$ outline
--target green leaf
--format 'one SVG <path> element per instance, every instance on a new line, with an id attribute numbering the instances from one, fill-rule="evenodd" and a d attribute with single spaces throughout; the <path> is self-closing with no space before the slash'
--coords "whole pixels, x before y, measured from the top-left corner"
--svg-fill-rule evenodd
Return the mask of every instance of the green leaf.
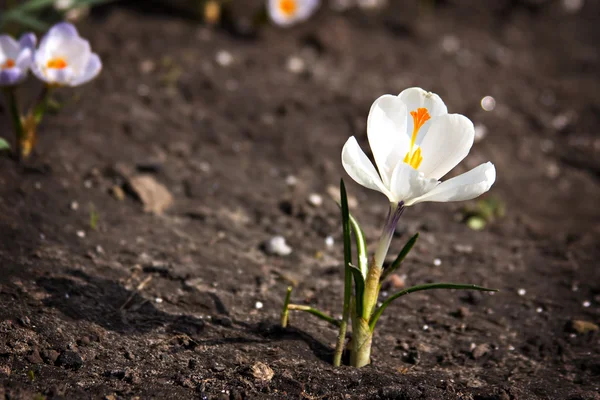
<path id="1" fill-rule="evenodd" d="M 7 22 L 11 21 L 16 22 L 26 28 L 35 30 L 40 31 L 45 31 L 49 25 L 40 20 L 19 10 L 13 10 L 3 15 L 0 21 L 0 27 L 4 25 Z"/>
<path id="2" fill-rule="evenodd" d="M 350 221 L 355 240 L 357 247 L 358 267 L 362 275 L 365 280 L 368 272 L 368 255 L 366 241 L 364 233 L 357 220 L 350 213 L 349 215 Z"/>
<path id="3" fill-rule="evenodd" d="M 5 150 L 10 150 L 10 145 L 5 139 L 1 138 L 0 139 L 0 151 Z"/>
<path id="4" fill-rule="evenodd" d="M 352 293 L 352 261 L 351 238 L 350 218 L 346 191 L 343 179 L 340 179 L 340 191 L 342 220 L 343 236 L 344 250 L 344 292 L 343 315 L 343 320 L 347 321 L 349 314 L 350 305 Z"/>
<path id="5" fill-rule="evenodd" d="M 436 289 L 454 289 L 473 290 L 493 292 L 497 292 L 497 289 L 492 289 L 470 284 L 439 283 L 434 283 L 430 284 L 426 284 L 414 286 L 406 289 L 394 294 L 384 301 L 380 307 L 375 310 L 369 322 L 370 329 L 373 331 L 378 320 L 385 309 L 396 299 L 413 292 Z"/>
<path id="6" fill-rule="evenodd" d="M 415 244 L 419 236 L 419 232 L 409 239 L 409 240 L 402 249 L 397 257 L 391 265 L 385 269 L 381 276 L 380 281 L 382 282 L 389 276 L 397 270 L 403 261 L 409 253 Z"/>
<path id="7" fill-rule="evenodd" d="M 356 313 L 358 315 L 363 315 L 364 296 L 365 284 L 365 279 L 362 274 L 362 271 L 357 267 L 351 264 L 351 271 L 354 278 L 355 286 L 355 291 Z"/>

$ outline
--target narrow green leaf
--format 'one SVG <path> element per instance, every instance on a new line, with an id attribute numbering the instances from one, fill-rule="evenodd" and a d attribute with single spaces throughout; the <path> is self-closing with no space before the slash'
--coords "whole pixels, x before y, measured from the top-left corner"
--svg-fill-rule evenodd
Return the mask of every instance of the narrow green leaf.
<path id="1" fill-rule="evenodd" d="M 7 22 L 12 21 L 16 22 L 24 27 L 35 30 L 39 31 L 43 31 L 47 29 L 49 25 L 42 21 L 32 16 L 18 10 L 13 10 L 3 15 L 0 21 L 0 27 Z"/>
<path id="2" fill-rule="evenodd" d="M 5 139 L 1 138 L 0 139 L 0 151 L 5 150 L 10 150 L 10 146 L 8 142 Z"/>
<path id="3" fill-rule="evenodd" d="M 365 279 L 362 274 L 362 271 L 357 267 L 351 264 L 351 271 L 354 278 L 355 286 L 355 291 L 356 313 L 358 315 L 362 315 L 363 313 L 364 296 L 365 284 Z"/>
<path id="4" fill-rule="evenodd" d="M 21 5 L 13 9 L 13 11 L 25 12 L 25 11 L 29 12 L 38 10 L 52 6 L 55 0 L 28 0 Z"/>
<path id="5" fill-rule="evenodd" d="M 497 289 L 492 289 L 470 284 L 439 283 L 434 283 L 430 284 L 426 284 L 414 286 L 406 289 L 394 294 L 384 301 L 380 307 L 376 309 L 371 318 L 369 324 L 371 331 L 373 331 L 377 322 L 377 321 L 385 309 L 396 299 L 413 292 L 436 289 L 452 289 L 475 290 L 482 291 L 497 292 Z"/>
<path id="6" fill-rule="evenodd" d="M 357 247 L 358 267 L 362 275 L 365 279 L 368 272 L 368 255 L 366 241 L 364 233 L 357 220 L 350 213 L 349 215 L 350 221 L 355 240 Z"/>
<path id="7" fill-rule="evenodd" d="M 391 265 L 385 269 L 381 276 L 380 282 L 382 282 L 393 273 L 397 270 L 403 261 L 412 249 L 416 242 L 419 236 L 419 232 L 409 239 L 409 240 L 402 249 L 397 257 Z"/>
<path id="8" fill-rule="evenodd" d="M 337 327 L 341 326 L 341 321 L 332 317 L 321 311 L 312 307 L 303 305 L 293 304 L 289 304 L 287 309 L 292 310 L 303 311 L 313 315 L 332 324 Z"/>

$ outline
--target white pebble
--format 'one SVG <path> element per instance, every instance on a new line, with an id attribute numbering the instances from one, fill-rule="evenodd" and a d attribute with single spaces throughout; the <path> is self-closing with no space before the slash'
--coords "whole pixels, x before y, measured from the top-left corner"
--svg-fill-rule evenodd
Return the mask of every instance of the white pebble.
<path id="1" fill-rule="evenodd" d="M 163 299 L 159 297 L 157 297 L 156 299 L 155 297 L 155 302 L 159 304 L 162 303 L 163 303 Z"/>
<path id="2" fill-rule="evenodd" d="M 496 105 L 496 100 L 491 96 L 485 96 L 481 101 L 481 107 L 486 111 L 491 111 L 495 109 Z"/>
<path id="3" fill-rule="evenodd" d="M 526 290 L 522 288 L 519 288 L 517 292 L 519 296 L 524 296 L 526 294 Z"/>
<path id="4" fill-rule="evenodd" d="M 97 245 L 96 248 L 96 252 L 99 254 L 104 254 L 105 252 L 102 246 L 101 245 Z"/>
<path id="5" fill-rule="evenodd" d="M 75 211 L 79 209 L 79 205 L 77 201 L 72 201 L 70 205 L 70 208 Z"/>
<path id="6" fill-rule="evenodd" d="M 591 302 L 589 301 L 585 301 L 582 303 L 583 307 L 587 308 L 591 306 Z"/>
<path id="7" fill-rule="evenodd" d="M 291 56 L 287 61 L 287 70 L 295 74 L 300 74 L 304 72 L 306 68 L 306 67 L 305 63 L 303 59 L 297 56 Z"/>
<path id="8" fill-rule="evenodd" d="M 231 65 L 232 64 L 234 59 L 232 54 L 229 52 L 225 50 L 221 50 L 217 52 L 216 57 L 216 61 L 219 65 L 223 67 L 227 67 Z"/>
<path id="9" fill-rule="evenodd" d="M 292 186 L 292 187 L 296 185 L 298 181 L 296 177 L 293 175 L 288 175 L 285 180 L 287 186 Z"/>
<path id="10" fill-rule="evenodd" d="M 265 249 L 267 253 L 273 255 L 286 256 L 292 253 L 292 247 L 288 246 L 284 237 L 282 236 L 274 236 L 265 243 Z"/>
<path id="11" fill-rule="evenodd" d="M 449 54 L 453 54 L 459 51 L 459 50 L 461 46 L 459 38 L 453 35 L 445 35 L 442 40 L 441 45 L 442 48 L 445 53 Z"/>
<path id="12" fill-rule="evenodd" d="M 423 325 L 422 329 L 425 331 L 429 330 L 429 326 L 427 325 Z"/>
<path id="13" fill-rule="evenodd" d="M 537 309 L 536 307 L 536 311 L 537 313 L 541 313 L 543 312 L 543 308 L 542 307 L 538 307 Z"/>
<path id="14" fill-rule="evenodd" d="M 325 245 L 328 247 L 333 247 L 334 243 L 334 238 L 331 236 L 327 236 L 325 239 Z"/>
<path id="15" fill-rule="evenodd" d="M 438 258 L 437 258 L 433 260 L 433 264 L 436 266 L 440 266 L 442 263 L 442 261 Z"/>
<path id="16" fill-rule="evenodd" d="M 76 233 L 77 236 L 81 238 L 85 238 L 86 234 L 85 231 L 81 230 L 78 230 Z"/>
<path id="17" fill-rule="evenodd" d="M 316 193 L 311 193 L 308 198 L 308 202 L 313 206 L 315 207 L 319 207 L 323 204 L 323 200 L 322 196 Z"/>
<path id="18" fill-rule="evenodd" d="M 258 301 L 255 304 L 255 308 L 258 309 L 262 309 L 264 305 L 263 304 L 262 302 Z"/>
<path id="19" fill-rule="evenodd" d="M 583 6 L 584 4 L 584 0 L 563 0 L 562 3 L 563 3 L 563 7 L 567 12 L 574 13 L 578 12 Z"/>

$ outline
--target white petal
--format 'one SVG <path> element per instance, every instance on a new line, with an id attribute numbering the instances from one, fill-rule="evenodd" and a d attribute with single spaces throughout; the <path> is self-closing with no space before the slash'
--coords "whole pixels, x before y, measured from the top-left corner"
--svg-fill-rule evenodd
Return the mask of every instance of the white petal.
<path id="1" fill-rule="evenodd" d="M 421 164 L 418 169 L 430 178 L 439 179 L 445 175 L 467 156 L 473 144 L 474 138 L 474 127 L 472 122 L 465 116 L 458 114 L 447 114 L 433 119 L 431 127 L 421 143 L 421 150 L 423 159 Z"/>
<path id="2" fill-rule="evenodd" d="M 491 162 L 487 162 L 467 172 L 456 177 L 443 182 L 426 194 L 411 201 L 406 205 L 411 205 L 422 202 L 444 202 L 469 200 L 475 198 L 488 191 L 495 181 L 496 177 L 496 172 L 495 167 Z"/>
<path id="3" fill-rule="evenodd" d="M 59 69 L 47 68 L 44 72 L 45 75 L 43 79 L 48 82 L 61 85 L 68 85 L 73 79 L 74 73 L 71 67 L 65 67 L 67 68 Z"/>
<path id="4" fill-rule="evenodd" d="M 4 63 L 8 59 L 15 59 L 19 55 L 20 47 L 18 43 L 15 39 L 8 35 L 0 35 L 0 63 Z"/>
<path id="5" fill-rule="evenodd" d="M 93 52 L 89 58 L 88 63 L 84 70 L 80 73 L 78 77 L 73 80 L 70 84 L 70 86 L 76 86 L 81 85 L 95 78 L 100 72 L 102 68 L 102 64 L 100 59 L 98 55 Z"/>
<path id="6" fill-rule="evenodd" d="M 33 56 L 32 50 L 29 48 L 23 48 L 15 61 L 16 66 L 20 69 L 24 71 L 28 70 L 31 64 Z"/>
<path id="7" fill-rule="evenodd" d="M 392 197 L 391 193 L 387 190 L 380 178 L 375 168 L 364 152 L 363 152 L 355 138 L 356 137 L 350 137 L 345 144 L 342 151 L 342 163 L 345 170 L 351 178 L 361 185 L 373 190 L 379 191 L 387 196 L 391 201 L 395 201 Z"/>
<path id="8" fill-rule="evenodd" d="M 281 8 L 281 4 L 282 0 L 269 0 L 267 6 L 269 16 L 274 23 L 280 26 L 289 26 L 307 19 L 314 13 L 320 4 L 320 0 L 294 0 L 297 9 L 290 15 L 283 12 Z"/>
<path id="9" fill-rule="evenodd" d="M 34 33 L 24 33 L 19 39 L 19 44 L 21 48 L 28 48 L 34 51 L 37 43 L 37 39 Z"/>
<path id="10" fill-rule="evenodd" d="M 397 201 L 403 201 L 407 203 L 413 199 L 422 195 L 430 191 L 440 183 L 436 180 L 427 178 L 420 172 L 416 170 L 406 163 L 401 162 L 395 167 L 392 177 L 392 181 L 390 189 Z"/>
<path id="11" fill-rule="evenodd" d="M 71 23 L 60 23 L 55 25 L 54 25 L 42 39 L 37 52 L 40 53 L 42 60 L 46 61 L 50 58 L 55 57 L 54 52 L 57 48 L 58 50 L 64 42 L 79 37 L 77 30 Z"/>
<path id="12" fill-rule="evenodd" d="M 371 149 L 380 174 L 384 184 L 389 187 L 393 171 L 397 164 L 402 162 L 408 151 L 410 146 L 410 141 L 406 134 L 407 115 L 407 110 L 404 104 L 397 96 L 389 95 L 383 95 L 374 102 L 370 110 L 367 123 L 367 131 L 369 143 Z"/>
<path id="13" fill-rule="evenodd" d="M 426 108 L 428 111 L 432 119 L 439 116 L 447 114 L 447 107 L 439 96 L 435 93 L 429 92 L 417 87 L 414 87 L 403 90 L 398 96 L 405 104 L 408 110 L 408 112 L 415 111 L 419 108 Z M 417 138 L 416 143 L 420 145 L 425 135 L 430 128 L 431 120 L 425 123 L 420 129 Z M 408 114 L 407 134 L 411 137 L 414 127 L 414 122 L 410 114 Z"/>

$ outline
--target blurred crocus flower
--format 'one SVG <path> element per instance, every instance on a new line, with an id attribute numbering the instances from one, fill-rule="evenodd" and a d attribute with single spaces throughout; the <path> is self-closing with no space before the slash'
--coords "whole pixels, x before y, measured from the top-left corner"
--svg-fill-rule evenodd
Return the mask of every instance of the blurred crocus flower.
<path id="1" fill-rule="evenodd" d="M 267 0 L 267 8 L 270 19 L 277 25 L 286 27 L 306 20 L 315 12 L 320 4 L 320 0 Z"/>
<path id="2" fill-rule="evenodd" d="M 474 142 L 474 127 L 471 121 L 463 115 L 447 113 L 447 107 L 438 95 L 425 91 L 420 88 L 408 88 L 397 96 L 385 95 L 378 98 L 372 106 L 368 117 L 367 128 L 368 139 L 378 170 L 378 172 L 362 150 L 354 137 L 349 138 L 342 151 L 342 162 L 346 171 L 357 183 L 386 195 L 392 203 L 407 206 L 426 201 L 437 202 L 459 201 L 472 199 L 488 191 L 495 181 L 496 173 L 494 165 L 490 162 L 484 163 L 467 172 L 443 182 L 438 181 L 467 156 Z"/>
<path id="3" fill-rule="evenodd" d="M 40 79 L 52 86 L 78 86 L 88 82 L 97 76 L 103 67 L 98 55 L 92 52 L 88 41 L 80 37 L 75 27 L 68 23 L 59 23 L 51 28 L 41 41 L 38 49 L 35 54 L 32 66 L 32 72 Z"/>
<path id="4" fill-rule="evenodd" d="M 9 35 L 0 35 L 0 86 L 13 86 L 19 84 L 24 80 L 31 65 L 32 60 L 36 43 L 36 38 L 34 34 L 30 33 L 26 33 L 17 41 Z"/>

